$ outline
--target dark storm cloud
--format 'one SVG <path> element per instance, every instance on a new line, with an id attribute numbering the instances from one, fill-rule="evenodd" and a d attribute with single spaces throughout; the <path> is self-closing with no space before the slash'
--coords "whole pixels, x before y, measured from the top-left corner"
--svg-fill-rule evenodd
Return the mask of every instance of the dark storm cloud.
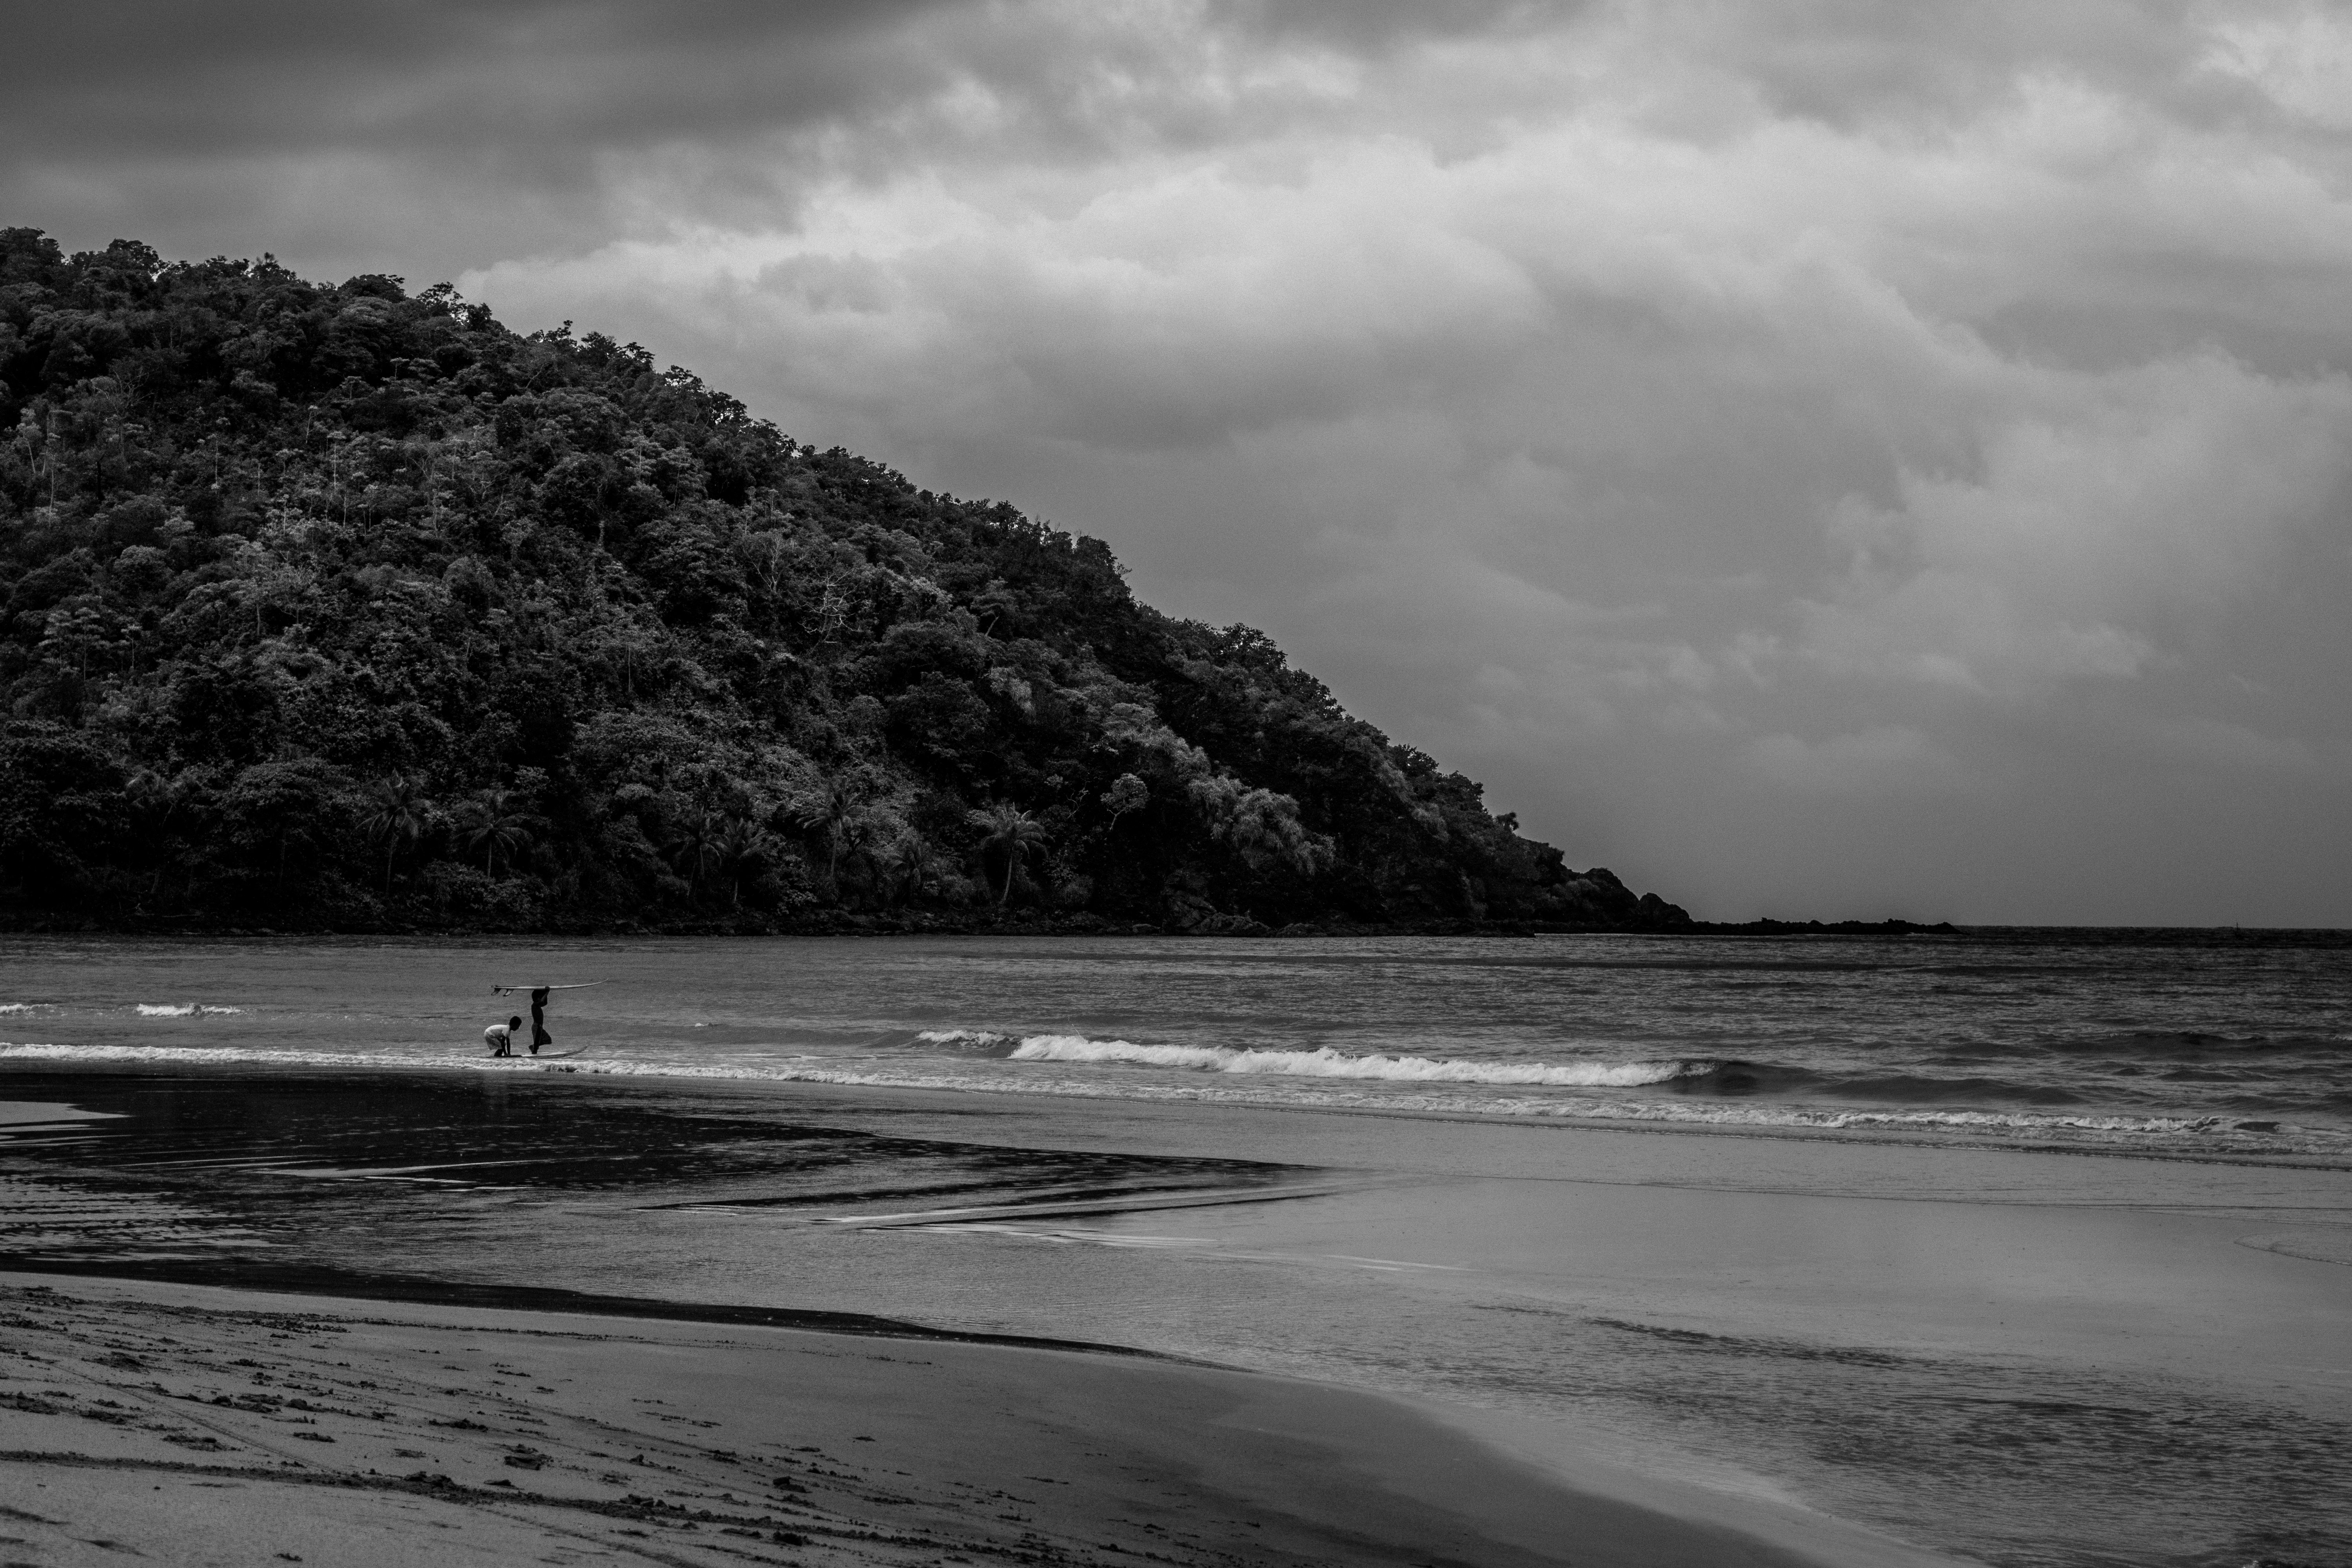
<path id="1" fill-rule="evenodd" d="M 1072 50 L 1066 27 L 945 0 L 713 0 L 676 6 L 609 0 L 424 0 L 405 5 L 246 4 L 230 8 L 101 1 L 28 9 L 10 22 L 11 47 L 0 56 L 0 99 L 12 163 L 84 162 L 109 153 L 171 157 L 348 150 L 426 153 L 459 149 L 512 159 L 531 150 L 573 158 L 684 137 L 704 142 L 880 115 L 963 72 L 1048 100 L 1074 77 L 1108 68 L 1149 76 L 1156 68 L 1150 31 L 1100 30 Z M 1566 9 L 1465 0 L 1426 5 L 1250 0 L 1213 10 L 1241 39 L 1307 37 L 1347 49 L 1379 53 L 1408 39 L 1483 31 L 1509 19 Z"/>
<path id="2" fill-rule="evenodd" d="M 436 278 L 509 256 L 562 252 L 593 245 L 642 218 L 753 222 L 790 210 L 809 176 L 828 163 L 810 142 L 836 131 L 835 153 L 888 163 L 901 153 L 887 125 L 898 106 L 929 101 L 972 67 L 954 58 L 964 40 L 921 26 L 940 6 L 904 0 L 855 5 L 648 6 L 566 4 L 249 7 L 220 24 L 192 8 L 104 6 L 45 13 L 35 47 L 9 50 L 0 100 L 0 205 L 79 244 L 139 234 L 197 253 L 276 251 L 286 259 L 338 275 L 364 268 Z"/>
<path id="3" fill-rule="evenodd" d="M 929 9 L 936 0 L 764 5 L 746 1 L 677 6 L 508 0 L 429 0 L 404 5 L 245 5 L 233 8 L 113 3 L 40 7 L 11 22 L 12 46 L 0 59 L 0 83 L 15 157 L 226 153 L 541 145 L 574 150 L 800 123 L 844 114 L 929 81 L 928 63 L 918 53 L 873 47 Z"/>
<path id="4" fill-rule="evenodd" d="M 12 23 L 11 47 L 0 55 L 0 205 L 83 244 L 121 234 L 181 239 L 181 249 L 242 254 L 265 248 L 334 271 L 371 266 L 420 273 L 496 258 L 587 243 L 613 230 L 604 164 L 656 148 L 723 146 L 866 115 L 893 100 L 936 89 L 944 65 L 903 37 L 935 5 L 916 0 L 782 5 L 720 2 L 687 7 L 440 0 L 395 6 L 259 4 L 224 8 L 117 3 L 32 9 Z M 674 173 L 681 194 L 727 205 L 789 199 L 789 171 L 695 168 L 691 156 Z"/>
<path id="5" fill-rule="evenodd" d="M 1428 5 L 1257 0 L 1208 9 L 1138 7 L 1122 16 L 921 0 L 719 0 L 677 7 L 573 0 L 425 0 L 405 5 L 255 4 L 225 8 L 106 2 L 27 11 L 0 57 L 0 205 L 83 244 L 136 231 L 204 252 L 267 249 L 333 270 L 370 265 L 421 274 L 514 255 L 569 250 L 646 219 L 750 223 L 792 207 L 812 178 L 844 169 L 880 179 L 910 163 L 957 161 L 968 111 L 988 115 L 983 155 L 1068 163 L 1140 145 L 1213 149 L 1255 111 L 1248 96 L 1189 91 L 1198 61 L 1170 37 L 1209 30 L 1229 38 L 1236 63 L 1290 39 L 1371 58 L 1426 37 L 1475 35 L 1550 9 L 1461 0 Z M 634 185 L 659 185 L 649 210 Z"/>

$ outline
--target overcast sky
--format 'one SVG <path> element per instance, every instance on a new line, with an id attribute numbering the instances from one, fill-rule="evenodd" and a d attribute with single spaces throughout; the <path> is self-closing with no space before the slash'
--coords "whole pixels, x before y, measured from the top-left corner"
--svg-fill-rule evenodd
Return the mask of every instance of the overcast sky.
<path id="1" fill-rule="evenodd" d="M 997 498 L 1114 544 L 1143 597 L 1175 614 L 1263 626 L 1357 711 L 1475 777 L 1532 833 L 1709 917 L 2352 925 L 2352 18 L 2344 5 L 1756 0 L 1656 4 L 1306 3 L 116 5 L 85 1 L 16 16 L 0 67 L 0 222 L 46 227 L 73 249 L 138 237 L 173 256 L 273 253 L 307 275 L 448 279 L 523 329 L 574 319 L 693 368 L 805 441 L 853 447 L 931 488 Z"/>

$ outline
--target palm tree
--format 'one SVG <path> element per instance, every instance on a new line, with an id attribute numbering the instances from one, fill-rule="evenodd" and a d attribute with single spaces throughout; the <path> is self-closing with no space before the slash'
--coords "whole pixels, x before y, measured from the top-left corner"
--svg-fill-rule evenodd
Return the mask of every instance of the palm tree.
<path id="1" fill-rule="evenodd" d="M 373 786 L 368 796 L 368 813 L 362 825 L 369 836 L 382 838 L 386 844 L 385 892 L 390 893 L 394 859 L 400 847 L 416 844 L 431 826 L 432 805 L 420 779 L 398 770 Z"/>
<path id="2" fill-rule="evenodd" d="M 767 858 L 772 851 L 775 838 L 763 827 L 739 813 L 726 815 L 712 845 L 712 860 L 728 874 L 730 908 L 740 908 L 741 889 L 747 871 Z"/>
<path id="3" fill-rule="evenodd" d="M 731 822 L 739 821 L 702 802 L 688 809 L 677 818 L 662 847 L 673 868 L 688 879 L 690 889 L 698 889 L 701 878 L 725 859 Z"/>
<path id="4" fill-rule="evenodd" d="M 826 849 L 825 884 L 837 892 L 836 871 L 841 851 L 853 841 L 862 813 L 862 802 L 845 783 L 835 781 L 819 792 L 803 796 L 790 804 L 786 815 L 793 825 L 809 837 L 821 839 Z"/>
<path id="5" fill-rule="evenodd" d="M 516 851 L 530 843 L 535 818 L 517 801 L 512 791 L 500 787 L 490 787 L 477 793 L 461 805 L 457 816 L 457 827 L 469 848 L 485 854 L 485 875 L 496 876 L 496 859 L 503 853 L 510 866 Z"/>
<path id="6" fill-rule="evenodd" d="M 934 866 L 932 847 L 919 831 L 905 829 L 895 838 L 870 853 L 878 868 L 886 874 L 895 874 L 898 885 L 892 902 L 908 902 L 919 896 Z"/>
<path id="7" fill-rule="evenodd" d="M 171 858 L 164 852 L 165 836 L 172 820 L 187 799 L 191 788 L 184 778 L 169 777 L 153 769 L 142 767 L 131 773 L 125 784 L 133 806 L 136 821 L 152 852 L 152 869 L 148 890 L 150 898 L 157 894 Z"/>
<path id="8" fill-rule="evenodd" d="M 862 859 L 877 877 L 882 868 L 877 855 L 907 830 L 904 823 L 886 805 L 870 804 L 858 808 L 843 826 L 840 837 L 844 854 L 854 861 Z"/>
<path id="9" fill-rule="evenodd" d="M 1004 878 L 999 899 L 1000 908 L 1009 901 L 1010 892 L 1028 847 L 1043 843 L 1047 836 L 1045 827 L 1024 810 L 1002 803 L 984 809 L 969 812 L 966 820 L 972 826 L 983 829 L 982 852 L 993 849 L 1003 855 L 1005 861 Z"/>

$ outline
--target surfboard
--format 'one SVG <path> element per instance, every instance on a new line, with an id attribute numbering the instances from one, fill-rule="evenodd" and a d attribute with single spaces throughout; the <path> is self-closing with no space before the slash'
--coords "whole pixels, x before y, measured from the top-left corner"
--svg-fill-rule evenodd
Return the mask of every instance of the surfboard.
<path id="1" fill-rule="evenodd" d="M 491 988 L 493 994 L 523 993 L 542 989 L 550 991 L 582 988 L 601 984 L 604 982 L 589 982 L 549 985 L 523 984 L 494 984 Z"/>
<path id="2" fill-rule="evenodd" d="M 567 1050 L 556 1051 L 543 1050 L 531 1057 L 525 1058 L 544 1061 L 572 1057 L 582 1054 L 585 1047 L 574 1047 Z"/>

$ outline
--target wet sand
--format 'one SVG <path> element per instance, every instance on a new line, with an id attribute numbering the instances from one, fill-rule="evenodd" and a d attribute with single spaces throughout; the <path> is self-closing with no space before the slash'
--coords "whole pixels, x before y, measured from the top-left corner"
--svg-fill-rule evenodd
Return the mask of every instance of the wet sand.
<path id="1" fill-rule="evenodd" d="M 1581 1564 L 1586 1568 L 1787 1568 L 1813 1560 L 1726 1528 L 1583 1493 L 1391 1400 L 1309 1384 L 1131 1356 L 770 1328 L 321 1299 L 155 1282 L 0 1276 L 0 1559 L 45 1564 L 119 1563 L 130 1555 L 188 1564 L 649 1562 L 879 1564 L 952 1563 Z"/>

